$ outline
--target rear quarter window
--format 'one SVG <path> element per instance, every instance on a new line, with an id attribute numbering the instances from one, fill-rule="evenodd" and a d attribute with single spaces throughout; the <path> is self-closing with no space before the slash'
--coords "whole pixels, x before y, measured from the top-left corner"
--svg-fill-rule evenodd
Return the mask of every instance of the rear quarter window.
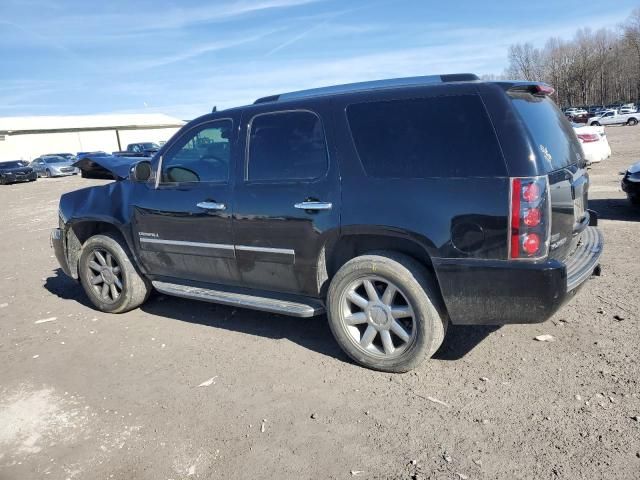
<path id="1" fill-rule="evenodd" d="M 506 169 L 494 131 L 481 99 L 476 95 L 458 95 L 424 98 L 419 98 L 351 104 L 347 108 L 347 117 L 356 149 L 367 175 L 372 177 L 395 178 L 480 177 L 506 176 Z"/>

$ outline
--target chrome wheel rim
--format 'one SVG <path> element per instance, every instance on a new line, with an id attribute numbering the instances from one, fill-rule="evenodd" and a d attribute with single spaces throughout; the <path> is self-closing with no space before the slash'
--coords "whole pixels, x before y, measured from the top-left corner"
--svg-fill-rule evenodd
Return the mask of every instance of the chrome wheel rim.
<path id="1" fill-rule="evenodd" d="M 90 253 L 87 271 L 87 276 L 88 282 L 95 295 L 103 302 L 112 304 L 118 301 L 123 291 L 123 286 L 122 269 L 112 254 L 104 249 L 95 249 Z"/>
<path id="2" fill-rule="evenodd" d="M 405 294 L 393 283 L 380 277 L 374 276 L 365 276 L 351 282 L 342 295 L 340 302 L 340 318 L 341 324 L 349 339 L 356 348 L 369 355 L 384 359 L 398 357 L 407 351 L 415 342 L 417 329 L 414 311 Z"/>

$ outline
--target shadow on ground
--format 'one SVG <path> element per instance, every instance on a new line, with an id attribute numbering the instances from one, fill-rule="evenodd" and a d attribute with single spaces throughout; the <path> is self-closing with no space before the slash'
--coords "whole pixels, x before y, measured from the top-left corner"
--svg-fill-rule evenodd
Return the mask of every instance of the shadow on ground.
<path id="1" fill-rule="evenodd" d="M 304 319 L 184 299 L 155 293 L 141 308 L 144 312 L 169 319 L 208 326 L 273 339 L 287 339 L 303 347 L 345 362 L 351 362 L 336 343 L 331 332 L 325 315 Z M 458 326 L 450 325 L 443 344 L 434 357 L 437 360 L 457 360 L 463 357 L 499 327 L 477 326 Z M 61 269 L 57 269 L 52 277 L 48 277 L 43 287 L 53 294 L 64 299 L 77 301 L 86 307 L 93 308 L 79 283 L 68 277 Z"/>
<path id="2" fill-rule="evenodd" d="M 44 288 L 60 298 L 68 300 L 76 300 L 84 306 L 86 307 L 93 308 L 93 306 L 87 297 L 80 283 L 71 278 L 64 273 L 61 268 L 54 270 L 54 275 L 47 278 L 44 285 Z"/>
<path id="3" fill-rule="evenodd" d="M 590 209 L 596 211 L 598 214 L 599 219 L 603 219 L 623 221 L 640 221 L 640 206 L 634 206 L 626 199 L 614 198 L 616 199 L 589 199 L 588 204 Z"/>

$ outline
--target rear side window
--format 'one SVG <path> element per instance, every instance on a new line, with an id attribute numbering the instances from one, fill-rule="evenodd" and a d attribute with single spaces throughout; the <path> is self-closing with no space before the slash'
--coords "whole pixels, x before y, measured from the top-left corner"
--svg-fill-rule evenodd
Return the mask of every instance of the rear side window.
<path id="1" fill-rule="evenodd" d="M 581 154 L 579 145 L 572 127 L 565 117 L 552 100 L 546 97 L 540 97 L 525 93 L 515 93 L 511 95 L 512 103 L 525 124 L 540 155 L 549 171 L 560 169 L 577 162 Z"/>
<path id="2" fill-rule="evenodd" d="M 507 174 L 495 134 L 482 102 L 477 95 L 460 95 L 351 104 L 347 109 L 348 120 L 357 151 L 367 175 L 373 177 L 408 178 L 486 176 L 499 176 Z"/>
<path id="3" fill-rule="evenodd" d="M 322 123 L 317 115 L 308 111 L 292 111 L 256 115 L 251 122 L 246 177 L 248 181 L 306 180 L 322 177 L 327 170 L 328 160 L 325 136 Z"/>

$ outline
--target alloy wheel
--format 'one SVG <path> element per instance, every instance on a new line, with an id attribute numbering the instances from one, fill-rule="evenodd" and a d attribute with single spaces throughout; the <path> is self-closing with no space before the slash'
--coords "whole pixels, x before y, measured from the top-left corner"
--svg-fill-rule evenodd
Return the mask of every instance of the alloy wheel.
<path id="1" fill-rule="evenodd" d="M 122 270 L 117 261 L 111 253 L 104 249 L 96 249 L 91 252 L 88 263 L 87 274 L 88 282 L 91 286 L 95 295 L 102 301 L 108 303 L 114 303 L 119 300 L 123 290 L 123 285 Z"/>
<path id="2" fill-rule="evenodd" d="M 390 281 L 374 276 L 366 276 L 353 281 L 342 295 L 340 303 L 340 321 L 350 340 L 357 348 L 368 354 L 381 358 L 390 358 L 400 356 L 416 341 L 416 321 L 414 312 L 404 293 Z"/>

